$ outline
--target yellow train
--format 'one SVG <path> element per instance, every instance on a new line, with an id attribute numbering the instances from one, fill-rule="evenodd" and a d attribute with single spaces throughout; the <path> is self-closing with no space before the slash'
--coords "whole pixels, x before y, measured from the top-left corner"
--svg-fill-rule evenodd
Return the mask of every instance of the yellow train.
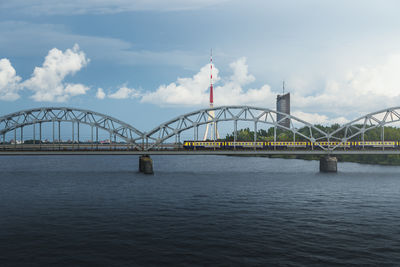
<path id="1" fill-rule="evenodd" d="M 350 148 L 354 149 L 367 148 L 399 148 L 399 141 L 349 141 L 345 142 L 333 141 L 310 142 L 308 141 L 278 141 L 274 142 L 264 141 L 251 142 L 245 141 L 199 141 L 184 141 L 183 146 L 186 149 L 231 149 L 235 148 L 242 149 L 248 149 L 253 148 L 260 149 L 288 149 L 292 148 L 299 149 L 310 149 L 312 148 L 317 149 L 322 147 L 327 148 L 327 147 L 336 148 Z"/>

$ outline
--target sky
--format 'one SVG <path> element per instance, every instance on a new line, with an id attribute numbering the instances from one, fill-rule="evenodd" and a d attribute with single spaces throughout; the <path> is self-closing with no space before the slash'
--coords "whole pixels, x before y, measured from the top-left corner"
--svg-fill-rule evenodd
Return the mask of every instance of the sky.
<path id="1" fill-rule="evenodd" d="M 393 0 L 278 0 L 251 0 L 247 1 L 231 0 L 45 0 L 0 0 L 0 116 L 20 110 L 48 106 L 64 106 L 88 109 L 112 116 L 126 122 L 143 131 L 147 131 L 181 114 L 208 107 L 210 75 L 209 61 L 211 48 L 213 52 L 214 105 L 247 105 L 276 109 L 276 94 L 281 93 L 283 80 L 291 96 L 291 114 L 310 122 L 322 124 L 344 123 L 373 111 L 400 105 L 400 20 L 398 16 L 400 2 Z"/>

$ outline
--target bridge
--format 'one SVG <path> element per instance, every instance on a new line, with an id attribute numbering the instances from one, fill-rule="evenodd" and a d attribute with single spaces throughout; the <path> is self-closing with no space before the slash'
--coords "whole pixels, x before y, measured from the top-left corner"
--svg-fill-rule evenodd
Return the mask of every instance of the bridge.
<path id="1" fill-rule="evenodd" d="M 400 121 L 400 107 L 394 107 L 367 114 L 348 123 L 337 127 L 333 132 L 327 132 L 316 126 L 292 115 L 282 113 L 266 108 L 246 106 L 223 106 L 199 110 L 182 115 L 163 123 L 148 132 L 141 131 L 129 124 L 107 115 L 88 110 L 65 107 L 45 107 L 20 111 L 0 117 L 0 155 L 41 155 L 74 154 L 92 155 L 96 154 L 125 155 L 141 155 L 140 162 L 146 166 L 151 163 L 150 155 L 295 155 L 322 155 L 321 165 L 331 161 L 332 155 L 345 154 L 400 154 L 400 148 L 397 141 L 387 145 L 385 141 L 385 126 L 396 126 Z M 202 131 L 211 120 L 218 126 L 223 125 L 233 136 L 230 149 L 221 149 L 214 146 L 210 149 L 197 149 L 189 150 L 183 146 L 183 140 L 198 141 Z M 244 148 L 240 146 L 238 123 L 244 123 L 253 130 L 253 146 Z M 259 147 L 255 144 L 259 143 L 258 129 L 268 129 L 274 131 L 270 139 L 272 146 L 267 147 Z M 282 132 L 290 136 L 291 145 L 301 141 L 311 145 L 304 147 L 277 147 Z M 374 141 L 380 144 L 372 147 L 364 140 L 365 133 L 374 129 L 379 129 L 380 134 L 379 139 Z M 213 140 L 207 140 L 212 143 L 220 142 L 214 134 Z M 290 119 L 290 126 L 286 127 L 283 123 L 286 119 Z M 357 146 L 348 145 L 355 141 L 359 142 Z"/>

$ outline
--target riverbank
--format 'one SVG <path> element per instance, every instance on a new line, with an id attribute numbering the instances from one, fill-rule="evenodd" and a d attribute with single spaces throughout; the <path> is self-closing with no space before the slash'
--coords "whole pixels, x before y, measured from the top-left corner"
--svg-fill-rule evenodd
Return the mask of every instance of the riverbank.
<path id="1" fill-rule="evenodd" d="M 350 162 L 364 164 L 384 165 L 389 166 L 400 166 L 400 155 L 335 155 L 339 162 Z M 311 155 L 271 155 L 266 157 L 275 158 L 295 159 L 312 160 L 319 160 L 321 156 Z"/>

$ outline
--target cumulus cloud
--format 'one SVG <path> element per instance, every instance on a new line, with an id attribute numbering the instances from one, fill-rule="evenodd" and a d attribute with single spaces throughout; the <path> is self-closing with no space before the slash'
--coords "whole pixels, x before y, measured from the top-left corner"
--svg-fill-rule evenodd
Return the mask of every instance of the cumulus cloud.
<path id="1" fill-rule="evenodd" d="M 136 98 L 140 97 L 140 93 L 138 90 L 124 86 L 123 86 L 114 93 L 108 95 L 109 98 L 117 99 L 121 99 Z"/>
<path id="2" fill-rule="evenodd" d="M 208 63 L 206 66 L 202 67 L 200 71 L 191 78 L 178 78 L 176 82 L 171 83 L 167 85 L 161 85 L 156 91 L 152 92 L 145 93 L 142 97 L 141 102 L 158 104 L 161 105 L 190 106 L 195 105 L 203 105 L 207 103 L 209 98 L 208 93 L 208 87 L 210 83 L 210 66 Z M 219 79 L 219 72 L 217 68 L 214 68 L 213 78 L 216 83 Z"/>
<path id="3" fill-rule="evenodd" d="M 156 91 L 143 94 L 140 102 L 174 106 L 207 106 L 209 99 L 210 69 L 210 64 L 205 65 L 200 71 L 191 78 L 178 78 L 176 82 L 171 83 L 167 85 L 161 85 Z M 241 104 L 264 105 L 273 103 L 276 96 L 271 90 L 270 86 L 265 85 L 260 88 L 250 89 L 246 90 L 242 87 L 256 80 L 253 76 L 248 73 L 248 67 L 245 58 L 241 58 L 229 65 L 233 74 L 229 77 L 220 85 L 214 86 L 214 102 L 218 105 L 232 105 Z M 216 85 L 221 79 L 219 76 L 219 70 L 214 65 L 213 72 L 213 80 Z"/>
<path id="4" fill-rule="evenodd" d="M 17 99 L 20 97 L 18 93 L 18 92 L 20 88 L 19 82 L 20 84 L 21 77 L 17 76 L 15 70 L 12 66 L 9 60 L 5 58 L 1 59 L 0 60 L 0 99 L 3 100 L 12 101 Z"/>
<path id="5" fill-rule="evenodd" d="M 325 86 L 317 92 L 311 95 L 303 95 L 295 92 L 292 96 L 292 105 L 298 110 L 311 113 L 317 111 L 321 113 L 331 114 L 329 117 L 340 116 L 348 118 L 352 118 L 381 109 L 394 106 L 399 106 L 400 100 L 400 75 L 397 74 L 400 67 L 400 54 L 394 54 L 389 56 L 382 62 L 374 66 L 362 66 L 349 71 L 346 76 L 341 79 L 331 81 L 327 81 Z M 296 83 L 292 86 L 296 89 Z"/>
<path id="6" fill-rule="evenodd" d="M 350 72 L 348 76 L 349 86 L 355 89 L 355 93 L 358 95 L 367 95 L 372 94 L 382 96 L 400 96 L 400 77 L 399 73 L 400 67 L 400 54 L 393 54 L 387 58 L 385 62 L 379 65 L 375 66 L 360 67 L 360 68 L 352 72 Z"/>
<path id="7" fill-rule="evenodd" d="M 107 96 L 106 95 L 103 89 L 102 88 L 98 88 L 96 95 L 97 98 L 99 99 L 103 99 Z"/>
<path id="8" fill-rule="evenodd" d="M 316 113 L 308 113 L 300 111 L 296 111 L 292 113 L 292 115 L 305 121 L 308 122 L 316 124 L 326 125 L 339 124 L 343 124 L 349 122 L 349 120 L 344 117 L 340 117 L 330 118 L 326 115 L 324 115 Z"/>
<path id="9" fill-rule="evenodd" d="M 328 80 L 317 90 L 307 90 L 303 87 L 310 83 L 301 79 L 293 79 L 290 85 L 293 89 L 291 93 L 292 114 L 307 121 L 324 125 L 336 123 L 342 124 L 367 113 L 393 106 L 400 106 L 400 76 L 397 72 L 400 68 L 400 54 L 393 54 L 379 64 L 372 66 L 362 66 L 348 71 L 346 75 L 334 80 Z M 215 84 L 214 89 L 214 99 L 215 105 L 249 105 L 265 107 L 275 109 L 277 92 L 272 90 L 270 86 L 266 84 L 258 88 L 248 88 L 256 78 L 248 72 L 248 66 L 245 58 L 241 58 L 230 64 L 232 75 L 226 78 L 220 78 L 218 69 L 214 67 Z M 190 78 L 180 78 L 175 82 L 166 85 L 162 85 L 155 91 L 142 94 L 141 102 L 170 106 L 207 106 L 209 93 L 209 74 L 210 66 L 206 65 L 196 74 Z M 303 89 L 297 91 L 297 85 Z"/>
<path id="10" fill-rule="evenodd" d="M 51 101 L 62 102 L 68 100 L 70 97 L 85 94 L 89 87 L 82 84 L 65 83 L 64 80 L 68 75 L 73 75 L 87 65 L 89 61 L 84 52 L 80 50 L 78 45 L 74 45 L 72 49 L 65 50 L 64 52 L 56 48 L 51 49 L 45 59 L 42 67 L 35 67 L 34 71 L 30 79 L 26 80 L 22 84 L 23 87 L 33 91 L 32 99 L 36 101 Z"/>
<path id="11" fill-rule="evenodd" d="M 314 123 L 322 124 L 343 123 L 370 112 L 392 106 L 399 106 L 400 100 L 400 76 L 397 72 L 400 68 L 400 54 L 394 54 L 372 66 L 361 66 L 350 70 L 341 78 L 327 80 L 319 89 L 307 90 L 306 86 L 313 83 L 300 79 L 293 79 L 289 85 L 291 93 L 292 114 L 304 120 Z M 41 67 L 36 67 L 31 77 L 23 82 L 14 69 L 9 60 L 4 58 L 0 60 L 0 100 L 15 100 L 19 98 L 19 91 L 24 88 L 33 91 L 32 99 L 36 101 L 65 101 L 72 97 L 85 94 L 90 89 L 83 84 L 65 82 L 66 78 L 73 75 L 87 65 L 89 60 L 76 44 L 72 49 L 60 50 L 55 48 L 49 51 Z M 131 88 L 125 85 L 120 87 L 115 91 L 107 94 L 101 87 L 97 89 L 96 98 L 101 99 L 137 99 L 143 103 L 151 103 L 162 106 L 174 106 L 207 107 L 209 100 L 210 67 L 208 63 L 191 77 L 178 78 L 175 82 L 159 86 L 155 91 L 144 91 Z M 255 77 L 249 73 L 246 58 L 240 58 L 229 65 L 231 71 L 230 75 L 221 77 L 218 68 L 214 67 L 213 71 L 214 91 L 214 101 L 216 106 L 227 105 L 250 105 L 275 109 L 277 91 L 272 90 L 268 84 L 252 87 L 252 83 L 256 81 Z"/>

